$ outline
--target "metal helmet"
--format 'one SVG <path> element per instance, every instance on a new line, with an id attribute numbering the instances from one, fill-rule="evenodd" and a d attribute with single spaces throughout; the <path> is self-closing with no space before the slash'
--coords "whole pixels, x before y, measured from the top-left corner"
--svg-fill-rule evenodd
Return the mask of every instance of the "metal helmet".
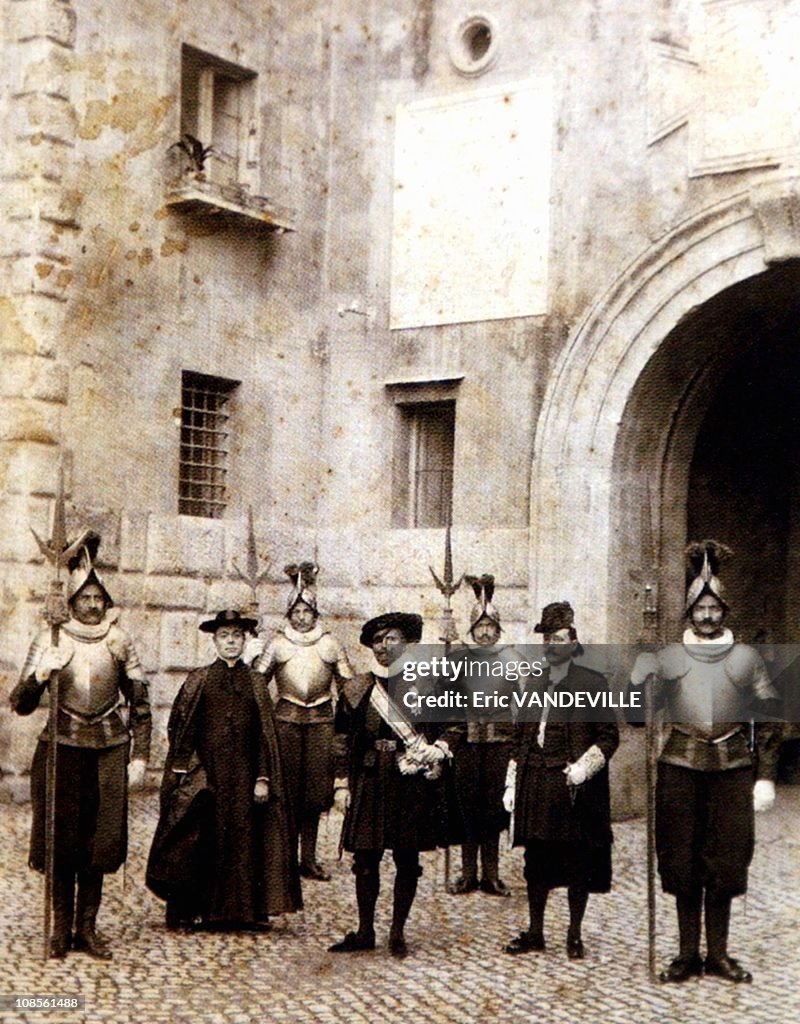
<path id="1" fill-rule="evenodd" d="M 319 614 L 317 603 L 316 586 L 316 578 L 319 572 L 319 567 L 313 562 L 305 561 L 298 564 L 293 563 L 286 566 L 284 571 L 292 582 L 293 588 L 287 603 L 286 617 L 288 617 L 297 603 L 302 602 L 309 606 L 315 613 Z"/>
<path id="2" fill-rule="evenodd" d="M 502 627 L 499 613 L 492 601 L 494 593 L 495 579 L 492 574 L 484 574 L 481 576 L 465 575 L 465 580 L 473 589 L 476 598 L 476 602 L 471 609 L 469 631 L 471 632 L 481 619 L 486 619 L 496 625 L 502 632 Z"/>
<path id="3" fill-rule="evenodd" d="M 715 540 L 705 540 L 698 542 L 691 542 L 686 549 L 690 580 L 687 590 L 684 612 L 688 615 L 696 602 L 705 594 L 710 594 L 721 604 L 725 611 L 729 611 L 729 606 L 725 598 L 725 590 L 718 576 L 720 563 L 732 554 L 731 549 Z"/>

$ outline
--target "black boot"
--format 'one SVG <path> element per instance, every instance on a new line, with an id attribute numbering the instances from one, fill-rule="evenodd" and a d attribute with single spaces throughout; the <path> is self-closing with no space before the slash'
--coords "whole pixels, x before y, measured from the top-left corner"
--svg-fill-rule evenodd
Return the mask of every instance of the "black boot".
<path id="1" fill-rule="evenodd" d="M 339 953 L 355 952 L 375 949 L 374 917 L 375 909 L 380 889 L 380 853 L 376 856 L 371 853 L 355 853 L 352 870 L 355 878 L 359 923 L 358 932 L 348 932 L 343 940 L 330 946 L 328 952 Z"/>
<path id="2" fill-rule="evenodd" d="M 478 889 L 477 865 L 478 849 L 478 844 L 471 841 L 466 841 L 461 848 L 462 872 L 460 877 L 448 886 L 448 892 L 452 895 L 461 895 L 473 892 Z"/>
<path id="3" fill-rule="evenodd" d="M 694 976 L 702 975 L 703 964 L 699 951 L 701 911 L 701 891 L 676 896 L 676 903 L 680 941 L 680 954 L 659 974 L 659 980 L 663 983 L 680 983 Z"/>
<path id="4" fill-rule="evenodd" d="M 96 920 L 102 895 L 103 873 L 94 869 L 86 869 L 78 873 L 78 885 L 76 927 L 74 946 L 76 950 L 85 952 L 94 958 L 107 961 L 112 959 L 112 954 L 108 946 L 96 931 Z"/>
<path id="5" fill-rule="evenodd" d="M 499 835 L 481 842 L 480 850 L 481 854 L 482 876 L 480 887 L 483 893 L 496 896 L 511 897 L 511 890 L 499 877 Z"/>
<path id="6" fill-rule="evenodd" d="M 300 837 L 300 873 L 302 877 L 320 881 L 330 881 L 331 876 L 316 859 L 316 853 L 319 818 L 319 814 L 315 812 L 309 812 L 301 828 Z"/>
<path id="7" fill-rule="evenodd" d="M 707 889 L 705 899 L 707 954 L 705 965 L 705 975 L 716 976 L 735 983 L 752 983 L 752 975 L 735 960 L 728 955 L 727 948 L 731 901 L 731 897 Z"/>
<path id="8" fill-rule="evenodd" d="M 53 926 L 48 957 L 56 959 L 64 959 L 72 943 L 72 929 L 74 906 L 75 874 L 72 869 L 56 868 L 54 872 L 52 900 L 53 916 Z"/>
<path id="9" fill-rule="evenodd" d="M 408 953 L 404 935 L 404 928 L 417 890 L 418 880 L 422 872 L 417 851 L 393 854 L 397 870 L 394 888 L 393 913 L 389 938 L 389 950 L 391 955 L 397 958 L 404 958 Z"/>
<path id="10" fill-rule="evenodd" d="M 585 952 L 581 936 L 583 919 L 588 901 L 588 890 L 583 886 L 569 886 L 568 891 L 568 897 L 570 920 L 566 943 L 567 954 L 569 958 L 575 960 L 584 958 Z"/>

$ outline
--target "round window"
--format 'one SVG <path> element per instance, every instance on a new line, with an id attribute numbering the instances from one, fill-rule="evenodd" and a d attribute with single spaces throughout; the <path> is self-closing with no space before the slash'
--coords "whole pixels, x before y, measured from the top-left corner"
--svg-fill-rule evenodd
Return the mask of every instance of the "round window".
<path id="1" fill-rule="evenodd" d="M 496 58 L 497 40 L 494 24 L 488 16 L 481 14 L 474 14 L 458 22 L 451 35 L 450 48 L 450 58 L 455 68 L 461 73 L 467 75 L 477 75 L 488 69 Z"/>

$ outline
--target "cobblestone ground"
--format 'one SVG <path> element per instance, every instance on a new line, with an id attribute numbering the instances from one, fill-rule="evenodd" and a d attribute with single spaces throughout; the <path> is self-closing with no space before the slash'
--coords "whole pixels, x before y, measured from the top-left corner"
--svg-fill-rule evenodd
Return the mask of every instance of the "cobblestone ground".
<path id="1" fill-rule="evenodd" d="M 332 883 L 306 883 L 304 914 L 282 918 L 271 933 L 260 935 L 177 934 L 164 931 L 162 905 L 143 888 L 145 853 L 155 826 L 156 795 L 140 794 L 133 799 L 131 849 L 124 891 L 121 874 L 108 880 L 99 926 L 113 944 L 115 960 L 107 965 L 73 953 L 63 962 L 42 963 L 39 933 L 42 882 L 24 866 L 29 814 L 27 806 L 7 805 L 0 807 L 2 872 L 1 994 L 84 996 L 84 1011 L 23 1013 L 4 1011 L 3 1021 L 55 1024 L 229 1024 L 311 1022 L 525 1022 L 529 1024 L 659 1024 L 693 1022 L 790 1024 L 800 1019 L 800 786 L 780 788 L 777 810 L 758 817 L 758 837 L 749 896 L 734 903 L 730 948 L 755 975 L 753 986 L 735 986 L 717 979 L 695 979 L 682 986 L 661 987 L 648 982 L 646 964 L 645 832 L 639 820 L 615 825 L 614 892 L 591 898 L 584 931 L 587 959 L 570 963 L 565 956 L 566 900 L 563 890 L 554 894 L 547 912 L 548 951 L 513 959 L 502 953 L 503 944 L 527 923 L 520 851 L 503 851 L 503 874 L 515 891 L 506 901 L 480 894 L 454 898 L 443 894 L 443 855 L 424 855 L 425 872 L 407 931 L 412 956 L 402 962 L 392 961 L 385 948 L 393 871 L 388 856 L 378 918 L 379 949 L 373 953 L 334 957 L 325 951 L 354 921 L 353 884 L 347 861 L 335 861 L 340 820 L 334 814 L 322 827 L 322 855 L 335 874 Z M 659 960 L 667 960 L 676 948 L 673 906 L 659 896 Z"/>

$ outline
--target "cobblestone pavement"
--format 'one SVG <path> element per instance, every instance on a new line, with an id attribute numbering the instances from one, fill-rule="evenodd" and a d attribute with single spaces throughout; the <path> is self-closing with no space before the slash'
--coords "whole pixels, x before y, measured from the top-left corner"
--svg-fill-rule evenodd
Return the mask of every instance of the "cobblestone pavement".
<path id="1" fill-rule="evenodd" d="M 398 963 L 385 950 L 393 870 L 388 856 L 377 924 L 380 948 L 373 953 L 335 957 L 325 951 L 355 920 L 353 885 L 347 861 L 335 862 L 340 819 L 334 814 L 322 828 L 322 854 L 335 873 L 332 883 L 306 883 L 304 914 L 282 918 L 272 932 L 264 935 L 177 934 L 164 931 L 162 906 L 143 886 L 144 863 L 156 816 L 156 794 L 139 794 L 132 799 L 131 850 L 124 891 L 121 874 L 108 880 L 99 925 L 115 949 L 114 963 L 104 964 L 75 953 L 62 962 L 42 963 L 39 933 L 42 881 L 24 866 L 29 814 L 27 806 L 0 806 L 2 882 L 0 953 L 3 972 L 0 994 L 83 995 L 84 1011 L 24 1013 L 1 1011 L 3 1021 L 55 1024 L 229 1024 L 311 1022 L 525 1022 L 529 1024 L 655 1024 L 703 1022 L 789 1024 L 800 1019 L 800 943 L 800 786 L 780 788 L 777 809 L 758 818 L 758 837 L 749 896 L 734 903 L 730 948 L 756 976 L 752 986 L 737 986 L 715 979 L 694 979 L 682 986 L 651 986 L 646 970 L 645 832 L 640 820 L 615 825 L 614 892 L 591 898 L 584 929 L 587 959 L 571 963 L 565 956 L 566 900 L 563 890 L 552 895 L 546 924 L 548 951 L 515 959 L 503 954 L 502 946 L 527 923 L 520 851 L 503 851 L 503 873 L 515 892 L 507 901 L 480 894 L 452 898 L 443 893 L 443 855 L 424 855 L 425 872 L 407 931 L 412 956 Z M 659 895 L 659 960 L 668 959 L 676 947 L 673 903 Z"/>

